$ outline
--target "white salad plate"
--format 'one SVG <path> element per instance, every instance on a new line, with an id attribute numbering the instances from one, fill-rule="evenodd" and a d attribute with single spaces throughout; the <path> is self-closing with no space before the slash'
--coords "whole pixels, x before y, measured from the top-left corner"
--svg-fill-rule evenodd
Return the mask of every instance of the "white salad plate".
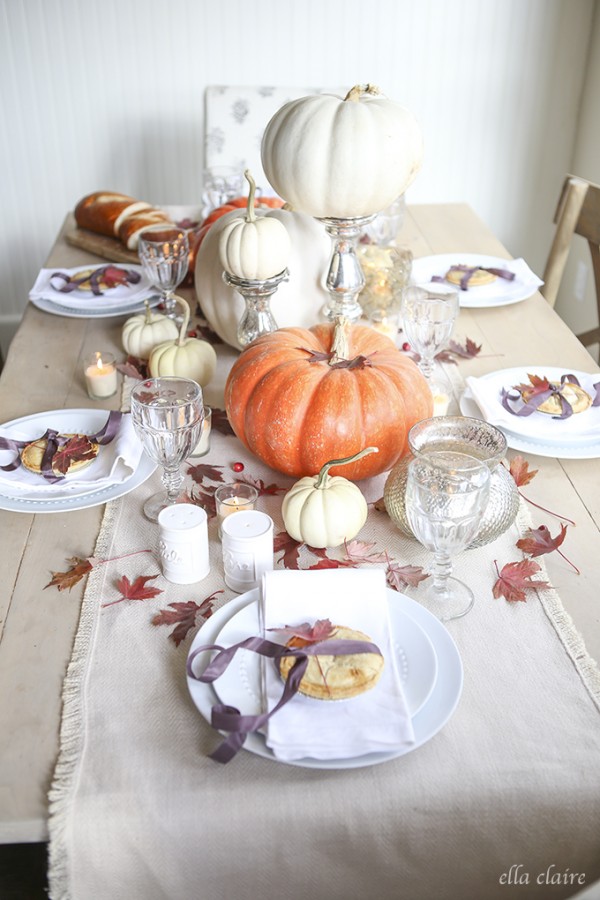
<path id="1" fill-rule="evenodd" d="M 123 305 L 116 309 L 109 309 L 105 307 L 96 307 L 88 306 L 75 309 L 68 309 L 49 299 L 41 297 L 30 298 L 30 302 L 40 310 L 58 316 L 78 318 L 105 318 L 132 315 L 145 312 L 145 303 L 141 300 L 132 301 L 129 305 Z M 159 295 L 155 295 L 145 300 L 152 309 L 162 301 Z"/>
<path id="2" fill-rule="evenodd" d="M 392 626 L 394 632 L 393 643 L 398 651 L 398 665 L 409 708 L 413 710 L 412 721 L 415 737 L 414 743 L 389 751 L 338 760 L 320 760 L 307 758 L 285 763 L 302 767 L 325 769 L 357 768 L 383 763 L 417 749 L 439 732 L 453 714 L 461 695 L 463 679 L 462 663 L 456 645 L 444 625 L 425 608 L 405 595 L 389 589 L 387 595 Z M 206 621 L 196 635 L 190 649 L 190 654 L 203 645 L 234 642 L 259 633 L 258 626 L 259 589 L 254 589 L 231 600 Z M 210 724 L 213 704 L 236 698 L 241 702 L 241 712 L 251 714 L 259 701 L 257 690 L 259 668 L 258 657 L 255 662 L 229 665 L 233 675 L 220 686 L 221 676 L 211 685 L 187 677 L 188 688 L 195 706 Z M 279 761 L 268 747 L 262 734 L 254 733 L 247 735 L 244 748 L 267 759 Z M 201 672 L 210 660 L 211 651 L 198 654 L 193 665 L 195 672 Z M 419 652 L 423 654 L 423 660 L 418 659 Z"/>
<path id="3" fill-rule="evenodd" d="M 460 306 L 466 308 L 484 308 L 508 305 L 520 302 L 531 297 L 543 283 L 529 268 L 523 260 L 513 260 L 478 254 L 457 252 L 448 254 L 441 254 L 418 258 L 413 261 L 411 279 L 416 284 L 429 284 L 433 277 L 444 277 L 449 268 L 454 265 L 480 266 L 506 269 L 515 273 L 514 280 L 508 280 L 498 277 L 490 284 L 469 288 L 465 291 L 458 289 Z"/>
<path id="4" fill-rule="evenodd" d="M 128 478 L 111 484 L 104 482 L 99 487 L 89 483 L 89 476 L 92 470 L 93 463 L 85 470 L 87 482 L 79 486 L 72 480 L 68 488 L 59 483 L 50 491 L 11 487 L 9 482 L 0 480 L 0 509 L 29 513 L 49 513 L 83 509 L 104 503 L 126 494 L 144 482 L 156 470 L 156 464 L 143 452 L 136 469 Z M 19 440 L 34 439 L 45 433 L 49 426 L 64 433 L 76 433 L 93 434 L 100 430 L 106 422 L 109 411 L 97 409 L 59 409 L 25 416 L 0 425 L 0 435 Z M 3 456 L 8 451 L 0 451 Z"/>

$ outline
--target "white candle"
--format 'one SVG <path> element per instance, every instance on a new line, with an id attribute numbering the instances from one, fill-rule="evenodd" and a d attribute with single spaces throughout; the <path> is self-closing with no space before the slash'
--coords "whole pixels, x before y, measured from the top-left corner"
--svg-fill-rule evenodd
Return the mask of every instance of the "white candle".
<path id="1" fill-rule="evenodd" d="M 115 364 L 114 358 L 111 354 L 96 352 L 92 360 L 87 363 L 84 371 L 87 390 L 89 397 L 93 399 L 104 399 L 113 396 L 117 391 L 118 384 L 117 371 Z"/>
<path id="2" fill-rule="evenodd" d="M 192 457 L 198 457 L 206 455 L 209 451 L 210 447 L 210 441 L 211 425 L 212 411 L 210 407 L 204 406 L 203 409 L 204 416 L 203 420 L 201 436 L 196 446 L 190 455 Z"/>
<path id="3" fill-rule="evenodd" d="M 258 497 L 258 490 L 251 485 L 241 482 L 223 485 L 219 486 L 215 493 L 215 498 L 218 526 L 218 531 L 220 538 L 222 534 L 222 526 L 225 519 L 233 515 L 241 512 L 254 510 L 255 503 Z"/>
<path id="4" fill-rule="evenodd" d="M 434 391 L 433 394 L 433 416 L 445 416 L 448 410 L 450 397 L 447 394 Z"/>

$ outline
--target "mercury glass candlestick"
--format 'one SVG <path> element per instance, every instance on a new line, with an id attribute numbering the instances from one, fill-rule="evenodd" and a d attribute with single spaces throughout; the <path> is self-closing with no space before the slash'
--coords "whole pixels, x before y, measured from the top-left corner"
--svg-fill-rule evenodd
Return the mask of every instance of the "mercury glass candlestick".
<path id="1" fill-rule="evenodd" d="M 252 280 L 240 278 L 226 271 L 223 272 L 223 280 L 241 294 L 245 300 L 246 308 L 238 325 L 237 338 L 239 344 L 243 349 L 260 336 L 277 330 L 278 326 L 271 310 L 270 305 L 271 298 L 282 281 L 287 280 L 289 273 L 287 268 L 278 274 L 268 279 L 262 280 Z"/>
<path id="2" fill-rule="evenodd" d="M 363 311 L 358 301 L 358 297 L 365 284 L 365 278 L 356 251 L 357 242 L 365 227 L 374 220 L 375 214 L 366 216 L 341 218 L 319 218 L 332 240 L 332 253 L 326 280 L 326 288 L 330 294 L 330 299 L 323 308 L 323 316 L 333 322 L 341 315 L 354 322 L 361 318 Z"/>

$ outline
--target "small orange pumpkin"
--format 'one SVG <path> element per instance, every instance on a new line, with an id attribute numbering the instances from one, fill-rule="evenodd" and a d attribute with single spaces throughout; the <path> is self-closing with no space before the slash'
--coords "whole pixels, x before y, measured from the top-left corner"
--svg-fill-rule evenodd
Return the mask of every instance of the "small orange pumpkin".
<path id="1" fill-rule="evenodd" d="M 400 352 L 389 338 L 366 326 L 351 325 L 345 320 L 338 320 L 335 325 L 317 325 L 310 329 L 284 328 L 259 338 L 243 351 L 231 369 L 225 388 L 225 402 L 229 420 L 238 438 L 258 457 L 275 470 L 294 476 L 313 475 L 332 459 L 350 456 L 366 446 L 376 446 L 379 451 L 344 466 L 341 473 L 350 480 L 358 480 L 388 471 L 408 450 L 407 435 L 413 424 L 432 415 L 433 407 L 432 395 L 426 381 L 412 360 Z"/>

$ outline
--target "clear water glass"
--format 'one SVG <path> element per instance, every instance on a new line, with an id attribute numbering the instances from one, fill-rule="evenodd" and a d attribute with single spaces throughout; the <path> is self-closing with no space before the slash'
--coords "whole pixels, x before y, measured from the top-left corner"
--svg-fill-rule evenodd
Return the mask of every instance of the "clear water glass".
<path id="1" fill-rule="evenodd" d="M 131 412 L 134 428 L 148 456 L 163 468 L 162 479 L 165 490 L 150 497 L 144 505 L 144 515 L 155 523 L 161 510 L 179 501 L 183 478 L 180 471 L 181 462 L 195 449 L 201 435 L 204 415 L 202 390 L 194 380 L 177 377 L 160 377 L 139 382 L 131 393 Z"/>
<path id="2" fill-rule="evenodd" d="M 140 233 L 138 248 L 138 253 L 145 275 L 153 286 L 159 289 L 166 316 L 178 320 L 174 291 L 187 275 L 189 260 L 189 243 L 187 231 L 174 225 L 160 224 L 148 228 Z"/>
<path id="3" fill-rule="evenodd" d="M 203 177 L 203 199 L 204 205 L 203 212 L 205 216 L 215 209 L 242 195 L 246 184 L 243 173 L 243 167 L 227 166 L 213 166 L 204 170 Z"/>
<path id="4" fill-rule="evenodd" d="M 423 375 L 430 381 L 433 372 L 435 355 L 448 345 L 459 310 L 459 299 L 458 292 L 441 286 L 436 290 L 414 285 L 404 289 L 401 307 L 404 331 L 411 348 L 420 355 L 419 367 Z"/>
<path id="5" fill-rule="evenodd" d="M 418 456 L 409 463 L 406 490 L 406 512 L 413 534 L 423 546 L 435 554 L 430 579 L 420 585 L 418 599 L 443 621 L 461 617 L 470 611 L 474 602 L 473 592 L 466 584 L 452 576 L 452 557 L 466 548 L 474 538 L 489 497 L 490 471 L 485 462 L 466 454 L 449 451 L 439 451 Z"/>

